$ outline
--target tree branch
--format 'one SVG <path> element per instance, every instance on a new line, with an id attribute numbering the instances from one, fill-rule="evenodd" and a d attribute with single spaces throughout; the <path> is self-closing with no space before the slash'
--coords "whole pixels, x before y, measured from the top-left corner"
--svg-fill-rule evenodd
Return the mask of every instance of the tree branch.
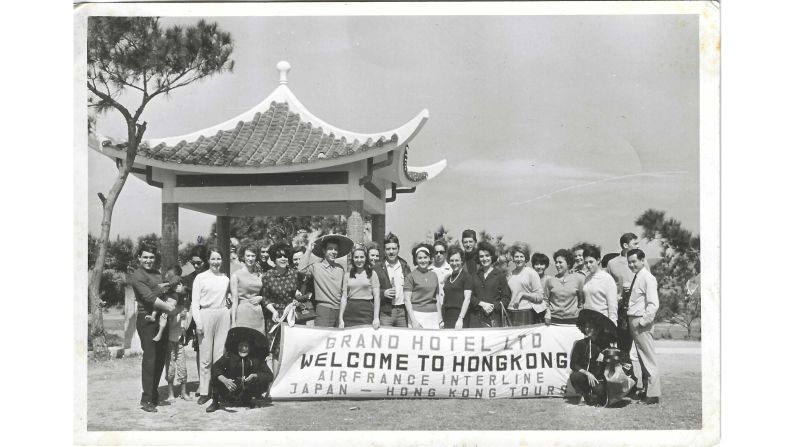
<path id="1" fill-rule="evenodd" d="M 109 104 L 115 108 L 128 120 L 132 118 L 129 112 L 126 108 L 111 97 L 109 93 L 107 94 L 102 92 L 95 88 L 91 84 L 87 82 L 87 86 L 91 92 L 98 96 L 101 99 Z"/>

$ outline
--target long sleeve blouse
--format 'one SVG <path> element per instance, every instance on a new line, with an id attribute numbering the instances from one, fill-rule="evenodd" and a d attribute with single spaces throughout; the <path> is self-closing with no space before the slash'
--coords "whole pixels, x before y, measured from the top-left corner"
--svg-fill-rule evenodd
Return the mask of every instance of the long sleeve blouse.
<path id="1" fill-rule="evenodd" d="M 219 309 L 224 307 L 227 293 L 229 289 L 229 279 L 225 274 L 218 275 L 214 274 L 210 269 L 196 276 L 192 290 L 191 313 L 198 329 L 203 329 L 200 309 Z"/>
<path id="2" fill-rule="evenodd" d="M 607 272 L 601 270 L 586 278 L 583 288 L 583 292 L 585 299 L 584 308 L 599 312 L 608 317 L 613 323 L 617 323 L 618 311 L 618 307 L 616 283 L 613 279 Z"/>

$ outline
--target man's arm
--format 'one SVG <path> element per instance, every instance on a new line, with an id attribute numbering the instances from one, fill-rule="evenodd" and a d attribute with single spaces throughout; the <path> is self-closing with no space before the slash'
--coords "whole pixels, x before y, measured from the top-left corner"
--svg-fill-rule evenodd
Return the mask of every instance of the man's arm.
<path id="1" fill-rule="evenodd" d="M 646 296 L 645 310 L 643 318 L 644 326 L 653 323 L 659 306 L 659 302 L 656 277 L 655 279 L 650 273 L 644 279 L 645 296 Z"/>

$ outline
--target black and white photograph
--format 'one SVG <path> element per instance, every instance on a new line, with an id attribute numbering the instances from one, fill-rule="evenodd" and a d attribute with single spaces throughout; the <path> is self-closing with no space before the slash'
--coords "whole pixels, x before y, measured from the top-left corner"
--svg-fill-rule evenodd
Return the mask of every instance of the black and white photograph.
<path id="1" fill-rule="evenodd" d="M 82 4 L 74 9 L 75 95 L 75 218 L 76 222 L 75 327 L 75 437 L 80 444 L 459 445 L 711 445 L 718 441 L 720 416 L 719 152 L 720 4 L 713 2 L 199 3 Z"/>

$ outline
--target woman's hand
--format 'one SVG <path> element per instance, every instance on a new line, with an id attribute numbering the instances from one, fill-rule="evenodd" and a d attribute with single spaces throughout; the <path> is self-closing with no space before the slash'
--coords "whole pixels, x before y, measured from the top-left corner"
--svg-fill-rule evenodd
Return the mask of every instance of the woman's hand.
<path id="1" fill-rule="evenodd" d="M 545 325 L 548 326 L 551 324 L 551 318 L 549 317 L 545 317 L 544 322 L 545 320 Z"/>
<path id="2" fill-rule="evenodd" d="M 458 318 L 456 321 L 455 325 L 455 329 L 462 329 L 463 327 L 463 320 L 462 318 Z"/>
<path id="3" fill-rule="evenodd" d="M 273 312 L 272 313 L 272 320 L 274 323 L 278 323 L 280 319 L 279 312 L 277 311 Z"/>
<path id="4" fill-rule="evenodd" d="M 494 305 L 483 301 L 480 301 L 478 304 L 484 311 L 486 314 L 490 314 L 494 309 Z"/>
<path id="5" fill-rule="evenodd" d="M 344 329 L 345 326 L 344 321 L 345 320 L 340 319 L 338 326 L 338 328 L 343 329 Z"/>
<path id="6" fill-rule="evenodd" d="M 201 328 L 197 327 L 195 330 L 196 335 L 199 337 L 203 336 L 204 334 L 203 328 Z"/>
<path id="7" fill-rule="evenodd" d="M 380 322 L 379 318 L 374 318 L 372 324 L 373 328 L 376 329 L 376 330 L 380 328 Z"/>
<path id="8" fill-rule="evenodd" d="M 386 298 L 393 299 L 395 298 L 396 294 L 395 288 L 393 286 L 392 288 L 386 289 L 384 294 Z"/>

